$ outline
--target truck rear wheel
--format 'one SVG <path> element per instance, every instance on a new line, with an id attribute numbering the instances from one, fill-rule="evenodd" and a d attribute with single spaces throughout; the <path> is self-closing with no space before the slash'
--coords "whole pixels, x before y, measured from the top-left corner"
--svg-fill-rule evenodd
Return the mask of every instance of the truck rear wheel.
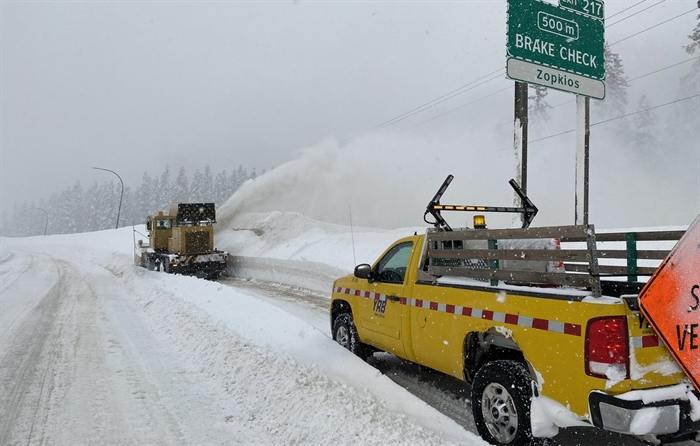
<path id="1" fill-rule="evenodd" d="M 497 360 L 488 363 L 481 367 L 476 374 L 472 388 L 472 411 L 477 430 L 484 439 L 493 445 L 524 446 L 545 446 L 551 443 L 550 439 L 536 438 L 532 436 L 530 407 L 532 397 L 531 378 L 525 365 L 519 362 L 511 360 Z"/>
<path id="2" fill-rule="evenodd" d="M 354 321 L 351 313 L 342 313 L 333 321 L 333 339 L 338 343 L 359 357 L 365 359 L 371 355 L 371 349 L 360 341 Z"/>

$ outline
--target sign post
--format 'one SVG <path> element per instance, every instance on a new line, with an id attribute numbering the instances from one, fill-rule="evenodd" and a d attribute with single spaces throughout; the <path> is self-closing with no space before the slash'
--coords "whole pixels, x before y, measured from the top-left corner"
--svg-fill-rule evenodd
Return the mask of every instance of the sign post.
<path id="1" fill-rule="evenodd" d="M 692 382 L 695 388 L 700 392 L 700 216 L 698 216 L 639 294 L 639 301 L 642 312 L 678 363 Z"/>
<path id="2" fill-rule="evenodd" d="M 589 109 L 589 98 L 605 99 L 604 20 L 604 4 L 602 0 L 561 0 L 558 6 L 539 0 L 508 0 L 507 48 L 506 75 L 516 81 L 515 128 L 514 144 L 516 161 L 520 168 L 516 174 L 526 180 L 527 111 L 520 110 L 518 102 L 519 88 L 524 89 L 527 99 L 527 83 L 537 84 L 546 87 L 577 94 L 577 155 L 575 209 L 575 221 L 577 225 L 588 223 Z"/>

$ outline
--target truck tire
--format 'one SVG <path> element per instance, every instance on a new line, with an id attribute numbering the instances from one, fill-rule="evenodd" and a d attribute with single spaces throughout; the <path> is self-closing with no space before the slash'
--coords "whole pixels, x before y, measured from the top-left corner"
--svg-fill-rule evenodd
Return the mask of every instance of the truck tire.
<path id="1" fill-rule="evenodd" d="M 354 321 L 351 313 L 342 313 L 333 321 L 333 339 L 338 343 L 360 358 L 365 359 L 373 353 L 370 347 L 360 341 Z"/>
<path id="2" fill-rule="evenodd" d="M 531 378 L 526 366 L 518 361 L 508 360 L 496 360 L 486 364 L 479 369 L 475 376 L 472 388 L 472 410 L 474 419 L 478 432 L 485 440 L 494 445 L 523 446 L 545 446 L 551 444 L 551 439 L 545 438 L 536 438 L 532 436 L 530 407 L 532 396 Z"/>

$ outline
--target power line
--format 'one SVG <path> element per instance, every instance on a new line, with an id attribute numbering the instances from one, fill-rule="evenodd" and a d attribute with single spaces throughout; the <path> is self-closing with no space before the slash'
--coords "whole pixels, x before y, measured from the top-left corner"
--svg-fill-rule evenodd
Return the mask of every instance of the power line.
<path id="1" fill-rule="evenodd" d="M 634 13 L 615 22 L 606 25 L 606 29 L 628 19 L 637 15 L 654 7 L 665 2 L 667 0 L 661 0 L 661 1 L 641 10 Z"/>
<path id="2" fill-rule="evenodd" d="M 454 90 L 443 95 L 378 125 L 365 132 L 370 132 L 397 123 L 459 95 L 465 93 L 494 80 L 500 78 L 503 68 L 498 69 Z M 655 28 L 697 10 L 693 9 L 647 28 L 613 43 L 608 46 L 611 46 L 641 34 L 651 29 Z M 475 103 L 485 98 L 494 95 L 492 94 L 454 109 L 407 128 L 405 130 L 418 126 Z M 605 26 L 607 28 L 667 1 L 661 0 L 661 1 L 639 11 L 613 23 Z M 647 0 L 643 0 L 611 16 L 612 17 L 620 14 L 645 2 Z M 353 136 L 344 140 L 338 144 L 342 147 L 357 137 Z M 472 87 L 473 84 L 499 72 L 498 75 Z M 573 101 L 568 101 L 551 108 L 560 106 Z M 671 66 L 657 71 L 658 72 L 673 66 Z M 649 73 L 643 76 L 651 75 L 655 73 Z M 493 93 L 496 94 L 506 89 Z M 471 88 L 464 90 L 465 88 L 471 86 Z"/>
<path id="3" fill-rule="evenodd" d="M 628 79 L 627 82 L 632 82 L 637 80 L 666 70 L 680 65 L 700 59 L 700 55 L 695 57 L 691 58 L 681 62 L 676 63 L 654 71 L 641 75 L 631 79 Z M 553 109 L 569 103 L 574 102 L 574 100 L 569 100 L 564 102 L 557 105 L 550 107 Z"/>
<path id="4" fill-rule="evenodd" d="M 617 117 L 597 122 L 591 125 L 591 127 L 612 121 L 620 119 L 641 113 L 653 110 L 659 108 L 688 100 L 700 96 L 700 93 L 694 95 L 666 103 L 651 107 L 645 109 L 630 113 Z"/>
<path id="5" fill-rule="evenodd" d="M 440 97 L 426 103 L 414 109 L 376 126 L 368 131 L 372 131 L 386 126 L 395 124 L 423 111 L 433 107 L 454 97 L 476 88 L 501 77 L 502 75 L 503 68 L 499 68 L 498 70 L 481 77 L 476 80 Z M 463 89 L 493 74 L 498 73 L 497 75 L 465 90 Z M 343 146 L 355 139 L 355 137 L 351 137 L 340 142 L 339 146 Z"/>
<path id="6" fill-rule="evenodd" d="M 628 80 L 628 82 L 632 82 L 650 75 L 655 74 L 662 71 L 678 66 L 695 60 L 700 59 L 700 56 L 698 56 L 675 64 L 674 64 L 646 74 Z"/>
<path id="7" fill-rule="evenodd" d="M 435 105 L 441 102 L 435 102 L 444 98 L 446 100 L 470 90 L 466 90 L 458 93 L 455 93 L 485 78 L 493 75 L 503 70 L 503 68 L 498 68 L 500 69 L 494 71 L 475 80 L 444 95 L 430 101 L 405 113 L 383 123 L 369 130 L 371 131 L 393 123 L 398 121 L 405 116 L 408 117 L 409 113 L 419 110 L 429 105 L 431 106 Z M 454 93 L 457 94 L 452 95 Z"/>
<path id="8" fill-rule="evenodd" d="M 462 108 L 466 107 L 482 100 L 495 95 L 502 92 L 513 88 L 513 86 L 511 85 L 507 87 L 473 101 L 439 115 L 436 116 L 404 129 L 401 131 L 406 131 L 410 129 L 421 125 L 436 119 L 453 112 Z"/>
<path id="9" fill-rule="evenodd" d="M 612 15 L 607 18 L 608 20 L 627 11 L 628 10 L 633 8 L 647 1 L 648 0 L 641 0 L 641 1 L 631 6 L 620 11 L 619 12 Z"/>
<path id="10" fill-rule="evenodd" d="M 641 110 L 629 113 L 616 117 L 590 124 L 590 127 L 596 126 L 602 124 L 624 118 L 641 113 L 649 111 L 666 106 L 671 105 L 698 97 L 700 96 L 700 93 L 690 96 L 655 106 L 651 107 Z M 576 129 L 572 129 L 558 133 L 529 141 L 529 145 L 530 144 L 559 136 L 570 133 L 576 131 Z M 502 151 L 510 149 L 510 147 L 505 149 L 500 149 Z"/>
<path id="11" fill-rule="evenodd" d="M 612 46 L 616 44 L 629 39 L 645 32 L 652 29 L 664 24 L 681 17 L 690 13 L 694 12 L 698 9 L 693 7 L 693 9 L 673 17 L 657 24 L 647 28 L 643 30 L 615 42 L 608 46 Z"/>

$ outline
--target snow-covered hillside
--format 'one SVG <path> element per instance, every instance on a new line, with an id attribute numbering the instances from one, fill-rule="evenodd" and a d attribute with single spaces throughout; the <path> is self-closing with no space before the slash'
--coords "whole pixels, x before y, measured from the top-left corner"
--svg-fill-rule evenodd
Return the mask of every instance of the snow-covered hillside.
<path id="1" fill-rule="evenodd" d="M 240 214 L 231 219 L 226 225 L 219 225 L 216 234 L 217 246 L 230 252 L 237 260 L 232 269 L 232 273 L 239 277 L 263 280 L 310 289 L 330 296 L 330 290 L 334 279 L 352 272 L 356 264 L 373 262 L 395 240 L 418 231 L 423 232 L 425 228 L 405 228 L 393 230 L 385 230 L 366 228 L 354 228 L 317 221 L 295 212 L 274 212 L 267 213 Z"/>

